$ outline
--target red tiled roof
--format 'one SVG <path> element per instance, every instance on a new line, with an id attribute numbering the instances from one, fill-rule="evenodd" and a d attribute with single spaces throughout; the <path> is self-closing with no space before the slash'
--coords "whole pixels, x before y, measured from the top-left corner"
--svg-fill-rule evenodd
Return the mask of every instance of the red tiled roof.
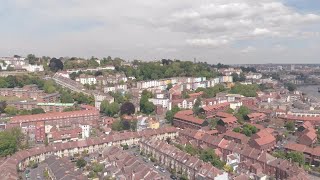
<path id="1" fill-rule="evenodd" d="M 283 118 L 284 119 L 292 120 L 305 121 L 312 121 L 310 122 L 315 121 L 320 121 L 320 117 L 300 117 L 292 115 L 280 115 L 279 117 Z"/>
<path id="2" fill-rule="evenodd" d="M 224 123 L 228 124 L 232 124 L 236 122 L 237 122 L 237 118 L 233 116 L 232 117 L 222 118 L 221 119 Z"/>
<path id="3" fill-rule="evenodd" d="M 219 111 L 219 112 L 216 113 L 216 116 L 219 117 L 224 118 L 233 117 L 233 115 L 231 114 Z"/>
<path id="4" fill-rule="evenodd" d="M 187 110 L 183 111 L 179 111 L 179 112 L 175 114 L 174 118 L 176 118 L 182 120 L 191 122 L 196 124 L 200 124 L 200 125 L 204 123 L 204 120 L 202 119 L 197 118 L 193 116 L 193 114 L 192 110 Z"/>
<path id="5" fill-rule="evenodd" d="M 204 110 L 207 111 L 213 111 L 219 109 L 223 107 L 229 106 L 231 104 L 227 102 L 225 103 L 218 104 L 214 105 L 211 105 L 203 107 Z"/>
<path id="6" fill-rule="evenodd" d="M 42 114 L 28 115 L 24 115 L 12 117 L 10 121 L 11 124 L 17 123 L 32 122 L 39 121 L 43 121 L 55 119 L 59 119 L 71 117 L 78 117 L 92 115 L 98 115 L 99 113 L 99 111 L 95 110 L 82 110 L 78 111 L 62 112 L 55 112 Z"/>

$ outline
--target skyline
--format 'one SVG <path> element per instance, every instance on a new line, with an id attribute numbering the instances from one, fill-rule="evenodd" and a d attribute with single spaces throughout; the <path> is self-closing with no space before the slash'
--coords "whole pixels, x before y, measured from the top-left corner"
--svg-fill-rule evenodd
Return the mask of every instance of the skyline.
<path id="1" fill-rule="evenodd" d="M 35 0 L 13 0 L 4 2 L 0 9 L 0 19 L 3 25 L 0 31 L 2 42 L 0 46 L 0 56 L 35 54 L 39 56 L 45 55 L 58 57 L 63 56 L 92 57 L 90 56 L 103 57 L 109 56 L 122 58 L 126 60 L 151 60 L 165 58 L 187 60 L 191 60 L 195 57 L 199 61 L 205 61 L 211 64 L 220 62 L 226 64 L 297 63 L 319 63 L 318 52 L 320 48 L 320 16 L 320 3 L 312 0 L 261 0 L 257 2 L 253 0 L 206 0 L 194 1 L 190 0 L 182 1 L 174 0 L 167 2 L 151 0 L 136 0 L 128 2 L 111 0 L 106 2 L 96 0 L 90 1 L 57 1 L 49 0 L 44 2 Z"/>

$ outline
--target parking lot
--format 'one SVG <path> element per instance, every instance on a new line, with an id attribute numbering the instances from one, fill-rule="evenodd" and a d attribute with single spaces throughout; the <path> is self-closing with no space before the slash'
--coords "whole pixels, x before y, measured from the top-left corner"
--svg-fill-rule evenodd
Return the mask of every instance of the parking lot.
<path id="1" fill-rule="evenodd" d="M 141 155 L 139 150 L 138 146 L 129 146 L 129 149 L 125 150 L 127 151 L 131 154 L 135 156 L 140 159 L 140 160 L 145 162 L 145 164 L 152 168 L 160 174 L 166 177 L 166 179 L 173 179 L 169 176 L 171 176 L 171 174 L 168 169 L 167 169 L 163 166 L 158 165 L 157 162 L 152 162 L 148 157 Z"/>

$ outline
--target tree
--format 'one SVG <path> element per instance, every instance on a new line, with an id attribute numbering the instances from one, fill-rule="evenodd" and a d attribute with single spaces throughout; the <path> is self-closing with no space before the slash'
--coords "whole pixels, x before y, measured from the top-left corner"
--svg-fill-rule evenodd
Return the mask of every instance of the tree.
<path id="1" fill-rule="evenodd" d="M 228 108 L 226 111 L 226 113 L 231 114 L 235 113 L 234 112 L 234 111 L 232 108 Z"/>
<path id="2" fill-rule="evenodd" d="M 60 70 L 63 70 L 63 64 L 61 60 L 56 58 L 52 58 L 50 61 L 49 66 L 50 70 L 54 72 L 56 72 Z"/>
<path id="3" fill-rule="evenodd" d="M 6 109 L 7 105 L 6 101 L 0 101 L 0 113 L 4 113 L 5 111 L 5 107 Z"/>
<path id="4" fill-rule="evenodd" d="M 173 122 L 174 115 L 179 111 L 180 111 L 180 108 L 178 106 L 174 106 L 172 109 L 172 110 L 167 111 L 166 114 L 165 118 L 167 121 L 167 123 L 172 124 Z"/>
<path id="5" fill-rule="evenodd" d="M 147 114 L 151 114 L 155 109 L 155 105 L 151 102 L 150 103 L 149 98 L 153 97 L 152 96 L 152 93 L 148 91 L 145 90 L 142 92 L 142 96 L 140 100 L 140 111 L 143 113 Z"/>
<path id="6" fill-rule="evenodd" d="M 99 163 L 93 163 L 92 168 L 92 170 L 96 173 L 104 171 L 103 170 L 103 165 Z"/>
<path id="7" fill-rule="evenodd" d="M 291 83 L 287 83 L 286 85 L 287 89 L 291 92 L 295 91 L 297 88 L 295 84 Z"/>
<path id="8" fill-rule="evenodd" d="M 4 110 L 6 114 L 11 115 L 15 115 L 19 112 L 18 111 L 14 106 L 7 106 Z"/>
<path id="9" fill-rule="evenodd" d="M 126 102 L 122 104 L 120 109 L 120 113 L 121 115 L 125 114 L 130 115 L 135 113 L 135 107 L 133 103 L 129 102 Z"/>
<path id="10" fill-rule="evenodd" d="M 197 115 L 199 114 L 201 106 L 201 98 L 199 97 L 198 96 L 193 106 L 193 110 L 192 108 L 194 114 Z"/>
<path id="11" fill-rule="evenodd" d="M 293 159 L 291 160 L 300 164 L 298 165 L 304 165 L 305 163 L 305 161 L 304 156 L 302 152 L 290 152 L 287 154 L 287 158 L 289 159 Z"/>
<path id="12" fill-rule="evenodd" d="M 52 93 L 56 92 L 55 84 L 54 81 L 50 80 L 48 80 L 44 82 L 44 87 L 43 88 L 46 93 Z"/>
<path id="13" fill-rule="evenodd" d="M 120 108 L 118 103 L 116 102 L 114 102 L 110 104 L 107 100 L 103 100 L 101 103 L 100 108 L 100 112 L 101 112 L 109 116 L 113 116 L 119 113 Z"/>
<path id="14" fill-rule="evenodd" d="M 26 59 L 28 60 L 29 64 L 33 65 L 36 64 L 36 60 L 37 60 L 36 56 L 33 54 L 28 54 Z"/>
<path id="15" fill-rule="evenodd" d="M 173 87 L 172 83 L 170 83 L 168 84 L 166 89 L 169 90 Z"/>
<path id="16" fill-rule="evenodd" d="M 31 110 L 31 114 L 41 114 L 46 112 L 41 108 L 36 108 Z"/>
<path id="17" fill-rule="evenodd" d="M 111 129 L 114 131 L 121 131 L 123 129 L 122 124 L 123 123 L 119 120 L 117 120 L 113 122 L 111 126 Z"/>
<path id="18" fill-rule="evenodd" d="M 71 94 L 71 93 L 64 91 L 60 92 L 61 95 L 60 98 L 61 103 L 74 103 L 74 100 Z"/>
<path id="19" fill-rule="evenodd" d="M 293 121 L 289 121 L 285 123 L 285 127 L 286 127 L 288 131 L 294 131 L 295 129 L 295 125 Z"/>
<path id="20" fill-rule="evenodd" d="M 214 166 L 220 169 L 222 169 L 225 164 L 223 161 L 221 161 L 219 157 L 215 154 L 214 150 L 210 148 L 203 150 L 200 152 L 199 158 L 205 162 L 209 162 Z"/>
<path id="21" fill-rule="evenodd" d="M 238 110 L 238 111 L 235 116 L 236 116 L 239 121 L 247 120 L 248 119 L 247 116 L 250 112 L 250 109 L 249 108 L 245 106 L 241 106 Z"/>
<path id="22" fill-rule="evenodd" d="M 0 133 L 0 156 L 3 157 L 5 156 L 14 154 L 21 146 L 21 143 L 24 136 L 20 128 L 11 128 L 13 129 L 2 131 Z"/>
<path id="23" fill-rule="evenodd" d="M 194 155 L 198 154 L 198 149 L 189 144 L 187 144 L 185 148 L 185 151 L 189 154 L 193 156 L 196 156 Z"/>
<path id="24" fill-rule="evenodd" d="M 82 158 L 81 158 L 76 161 L 76 165 L 78 168 L 82 168 L 86 166 L 87 162 Z"/>
<path id="25" fill-rule="evenodd" d="M 234 86 L 231 88 L 230 93 L 244 95 L 242 96 L 251 97 L 256 97 L 257 94 L 256 93 L 259 89 L 258 85 L 256 84 L 252 84 L 246 85 L 238 83 L 236 83 L 235 86 Z"/>

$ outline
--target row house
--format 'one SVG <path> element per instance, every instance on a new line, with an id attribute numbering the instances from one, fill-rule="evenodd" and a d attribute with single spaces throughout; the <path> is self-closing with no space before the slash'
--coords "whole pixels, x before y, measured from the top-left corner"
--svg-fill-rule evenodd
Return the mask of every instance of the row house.
<path id="1" fill-rule="evenodd" d="M 212 179 L 219 180 L 228 179 L 228 173 L 218 169 L 213 166 L 209 163 L 206 163 L 196 157 L 190 155 L 182 151 L 174 146 L 170 145 L 163 141 L 158 141 L 153 139 L 141 140 L 139 144 L 140 145 L 140 149 L 143 153 L 148 154 L 155 158 L 158 163 L 162 164 L 168 168 L 180 173 L 186 175 L 188 179 L 192 180 L 199 179 Z"/>
<path id="2" fill-rule="evenodd" d="M 317 132 L 312 124 L 308 121 L 306 121 L 299 127 L 298 128 L 295 134 L 298 136 L 297 142 L 304 145 L 309 146 L 313 146 L 317 141 Z"/>
<path id="3" fill-rule="evenodd" d="M 207 117 L 212 116 L 213 116 L 217 113 L 221 111 L 225 111 L 230 107 L 230 103 L 226 102 L 224 103 L 220 103 L 212 105 L 209 105 L 202 107 L 200 111 L 206 115 Z"/>
<path id="4" fill-rule="evenodd" d="M 128 88 L 127 84 L 110 84 L 108 85 L 103 88 L 105 94 L 106 93 L 120 91 L 127 91 L 128 89 Z"/>
<path id="5" fill-rule="evenodd" d="M 149 101 L 153 103 L 153 104 L 157 106 L 158 105 L 162 107 L 163 108 L 168 108 L 169 104 L 169 99 L 167 98 L 149 98 Z"/>
<path id="6" fill-rule="evenodd" d="M 247 144 L 240 144 L 233 141 L 229 141 L 223 138 L 218 136 L 214 136 L 204 133 L 202 133 L 196 130 L 189 129 L 185 129 L 179 132 L 179 138 L 185 138 L 190 141 L 194 141 L 200 148 L 204 146 L 209 148 L 218 149 L 222 154 L 223 160 L 227 162 L 227 155 L 236 153 L 240 155 L 240 161 L 247 164 L 249 167 L 253 164 L 257 163 L 260 164 L 263 173 L 273 177 L 277 179 L 303 180 L 307 179 L 306 173 L 303 169 L 292 163 L 286 160 L 274 157 L 270 154 L 263 150 L 260 150 L 252 147 Z"/>
<path id="7" fill-rule="evenodd" d="M 256 73 L 250 72 L 246 74 L 246 79 L 261 79 L 262 78 L 262 74 L 260 73 Z"/>
<path id="8" fill-rule="evenodd" d="M 94 95 L 95 103 L 95 108 L 99 110 L 100 110 L 100 108 L 102 101 L 106 100 L 107 102 L 112 103 L 114 102 L 114 98 L 110 95 L 105 93 L 101 93 L 100 92 L 92 94 Z"/>
<path id="9" fill-rule="evenodd" d="M 95 76 L 91 75 L 81 74 L 77 79 L 76 77 L 76 82 L 78 82 L 84 85 L 85 84 L 93 85 L 97 83 L 96 78 Z"/>
<path id="10" fill-rule="evenodd" d="M 243 71 L 239 68 L 235 68 L 232 67 L 228 68 L 224 68 L 218 69 L 219 72 L 224 75 L 229 76 L 230 76 L 234 73 L 238 74 L 239 76 L 242 72 Z"/>
<path id="11" fill-rule="evenodd" d="M 270 151 L 275 147 L 276 143 L 276 139 L 267 129 L 263 129 L 261 130 L 255 134 L 252 135 L 250 143 L 249 142 L 250 146 L 251 146 L 257 149 L 266 151 Z"/>
<path id="12" fill-rule="evenodd" d="M 29 165 L 31 161 L 38 163 L 43 161 L 52 155 L 55 155 L 59 157 L 72 156 L 76 154 L 80 154 L 85 151 L 91 153 L 101 151 L 105 148 L 109 146 L 120 146 L 120 144 L 138 144 L 139 141 L 144 138 L 156 138 L 162 140 L 169 138 L 174 139 L 177 135 L 177 130 L 174 128 L 167 127 L 169 128 L 162 128 L 155 130 L 147 130 L 140 132 L 126 132 L 100 136 L 99 138 L 91 138 L 72 142 L 60 143 L 56 143 L 52 145 L 35 147 L 27 150 L 23 150 L 18 152 L 4 160 L 0 160 L 0 169 L 3 171 L 0 175 L 0 179 L 6 180 L 13 179 L 19 179 L 18 170 L 23 170 Z"/>
<path id="13" fill-rule="evenodd" d="M 9 124 L 9 125 L 14 126 L 22 126 L 25 124 L 34 124 L 38 122 L 44 122 L 46 126 L 48 125 L 53 126 L 66 127 L 74 125 L 84 124 L 88 124 L 94 126 L 97 124 L 97 120 L 98 120 L 100 116 L 99 111 L 95 110 L 78 110 L 80 111 L 62 112 L 55 112 L 43 114 L 27 115 L 16 116 L 11 118 Z"/>
<path id="14" fill-rule="evenodd" d="M 247 115 L 250 122 L 253 123 L 261 122 L 266 120 L 267 118 L 266 114 L 262 113 L 258 113 L 252 112 L 254 113 L 251 113 Z"/>
<path id="15" fill-rule="evenodd" d="M 289 143 L 287 144 L 286 144 L 284 148 L 285 148 L 286 152 L 299 152 L 303 153 L 306 163 L 309 163 L 313 165 L 318 166 L 320 165 L 320 146 L 313 147 L 313 148 L 302 144 L 294 143 Z"/>
<path id="16" fill-rule="evenodd" d="M 104 160 L 102 161 L 105 165 L 104 176 L 113 177 L 111 178 L 138 179 L 164 179 L 167 178 L 163 176 L 157 171 L 156 171 L 151 167 L 146 164 L 140 159 L 129 153 L 123 150 L 119 147 L 113 147 L 115 146 L 111 147 L 107 147 L 103 149 L 102 155 Z"/>
<path id="17" fill-rule="evenodd" d="M 200 119 L 196 117 L 193 116 L 193 111 L 191 110 L 183 110 L 185 111 L 180 111 L 175 114 L 174 117 L 173 122 L 173 126 L 178 127 L 183 129 L 186 128 L 196 129 L 200 129 L 203 127 L 208 125 L 208 123 L 206 120 Z"/>

